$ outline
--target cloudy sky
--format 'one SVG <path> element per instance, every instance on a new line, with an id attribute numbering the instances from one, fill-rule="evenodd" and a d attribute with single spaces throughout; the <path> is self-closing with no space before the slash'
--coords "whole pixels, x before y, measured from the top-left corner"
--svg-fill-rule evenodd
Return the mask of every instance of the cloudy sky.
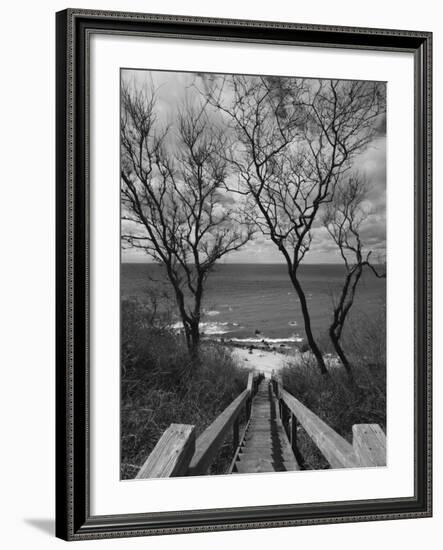
<path id="1" fill-rule="evenodd" d="M 374 256 L 384 255 L 386 244 L 386 134 L 379 134 L 365 151 L 354 159 L 354 164 L 360 173 L 365 174 L 369 183 L 369 190 L 365 207 L 371 213 L 365 221 L 361 231 L 363 240 L 367 248 L 374 251 Z M 195 80 L 195 74 L 140 70 L 121 70 L 122 82 L 137 86 L 152 86 L 156 89 L 158 116 L 165 121 L 173 122 L 176 106 L 180 104 L 185 96 L 193 93 L 192 85 Z M 259 234 L 240 250 L 224 257 L 221 263 L 283 263 L 283 258 L 272 242 L 268 239 Z M 305 258 L 305 263 L 342 263 L 336 246 L 324 228 L 318 228 L 314 230 L 311 248 Z M 122 253 L 122 262 L 145 262 L 151 260 L 143 251 L 123 248 Z"/>

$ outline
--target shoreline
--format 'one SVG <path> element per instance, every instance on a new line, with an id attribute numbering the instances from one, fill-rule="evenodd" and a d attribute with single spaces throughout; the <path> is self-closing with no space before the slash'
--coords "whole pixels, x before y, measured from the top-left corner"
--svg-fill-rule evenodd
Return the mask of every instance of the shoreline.
<path id="1" fill-rule="evenodd" d="M 255 370 L 264 374 L 266 378 L 271 378 L 272 374 L 291 364 L 291 366 L 301 366 L 306 361 L 312 360 L 312 356 L 310 352 L 301 352 L 297 345 L 292 346 L 288 346 L 283 350 L 271 348 L 265 345 L 258 346 L 238 345 L 235 343 L 222 343 L 230 351 L 240 367 Z M 325 354 L 324 359 L 328 368 L 341 368 L 342 364 L 337 357 L 331 354 Z"/>
<path id="2" fill-rule="evenodd" d="M 300 344 L 305 340 L 302 338 L 298 338 L 286 337 L 278 338 L 254 337 L 244 338 L 206 337 L 205 340 L 214 342 L 222 345 L 228 348 L 237 348 L 249 350 L 259 350 L 271 352 L 277 352 L 283 354 L 287 354 L 291 355 L 295 352 L 300 352 Z"/>
<path id="3" fill-rule="evenodd" d="M 249 349 L 243 346 L 238 347 L 234 346 L 227 346 L 230 350 L 234 358 L 240 367 L 255 370 L 264 374 L 266 378 L 271 378 L 272 373 L 280 370 L 285 367 L 288 359 L 291 358 L 295 359 L 296 355 L 290 355 L 286 353 L 281 353 L 277 351 L 269 351 L 265 349 Z"/>

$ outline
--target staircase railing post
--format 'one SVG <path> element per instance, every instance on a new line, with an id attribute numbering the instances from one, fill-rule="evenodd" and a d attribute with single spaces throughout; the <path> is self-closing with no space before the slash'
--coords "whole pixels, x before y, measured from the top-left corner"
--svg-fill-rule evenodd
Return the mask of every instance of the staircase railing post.
<path id="1" fill-rule="evenodd" d="M 252 394 L 254 387 L 254 383 L 255 379 L 254 374 L 253 372 L 249 372 L 247 384 L 247 390 L 248 390 L 250 394 Z"/>
<path id="2" fill-rule="evenodd" d="M 250 372 L 248 378 L 247 388 L 249 392 L 249 395 L 246 401 L 246 419 L 248 420 L 250 417 L 251 413 L 252 399 L 256 392 L 256 387 L 257 377 L 253 375 L 255 374 L 252 372 Z"/>
<path id="3" fill-rule="evenodd" d="M 291 414 L 288 408 L 285 403 L 281 399 L 282 405 L 282 423 L 286 433 L 289 440 L 291 436 L 290 431 L 290 418 Z"/>
<path id="4" fill-rule="evenodd" d="M 353 438 L 353 448 L 359 465 L 369 467 L 386 466 L 386 435 L 378 424 L 358 424 L 352 426 Z"/>
<path id="5" fill-rule="evenodd" d="M 290 429 L 290 441 L 292 449 L 294 453 L 295 454 L 297 450 L 297 420 L 294 414 L 292 413 L 291 412 Z"/>
<path id="6" fill-rule="evenodd" d="M 233 444 L 234 452 L 236 451 L 239 445 L 239 417 L 237 417 L 234 422 L 233 427 Z"/>
<path id="7" fill-rule="evenodd" d="M 284 410 L 284 406 L 282 398 L 282 386 L 280 378 L 277 378 L 276 381 L 276 393 L 275 391 L 278 400 L 279 406 L 279 412 L 280 418 L 283 423 Z"/>
<path id="8" fill-rule="evenodd" d="M 171 477 L 185 475 L 195 450 L 195 427 L 191 425 L 177 424 L 173 423 L 165 431 L 137 474 L 136 479 L 143 479 L 161 477 Z"/>

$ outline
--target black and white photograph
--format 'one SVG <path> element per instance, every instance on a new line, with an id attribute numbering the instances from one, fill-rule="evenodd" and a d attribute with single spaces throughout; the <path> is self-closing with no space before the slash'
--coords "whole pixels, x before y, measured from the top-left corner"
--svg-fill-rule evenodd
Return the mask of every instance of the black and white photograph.
<path id="1" fill-rule="evenodd" d="M 438 101 L 443 95 L 443 34 L 438 0 L 398 5 L 381 0 L 365 3 L 348 0 L 304 2 L 141 0 L 84 0 L 71 7 L 61 0 L 4 4 L 2 35 L 2 181 L 3 185 L 1 303 L 2 323 L 2 547 L 8 550 L 56 550 L 77 541 L 83 550 L 153 547 L 157 550 L 366 550 L 440 548 L 443 535 L 443 402 L 439 394 L 443 379 L 437 360 L 443 356 L 443 324 L 443 218 L 443 185 L 432 185 L 443 178 L 441 114 Z"/>
<path id="2" fill-rule="evenodd" d="M 124 67 L 120 72 L 120 223 L 121 243 L 120 290 L 120 478 L 124 480 L 205 475 L 230 475 L 293 471 L 385 467 L 389 437 L 386 430 L 386 293 L 387 271 L 386 248 L 386 138 L 386 82 L 281 76 L 163 71 Z"/>

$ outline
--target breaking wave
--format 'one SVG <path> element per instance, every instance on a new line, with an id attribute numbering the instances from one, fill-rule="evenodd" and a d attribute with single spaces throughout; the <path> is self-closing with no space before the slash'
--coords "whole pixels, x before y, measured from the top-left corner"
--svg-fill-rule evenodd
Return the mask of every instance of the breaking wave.
<path id="1" fill-rule="evenodd" d="M 219 315 L 220 313 L 220 311 L 216 310 L 210 310 L 208 311 L 204 311 L 204 315 L 210 316 L 210 317 Z"/>
<path id="2" fill-rule="evenodd" d="M 292 343 L 299 343 L 303 341 L 302 337 L 296 335 L 284 338 L 268 338 L 264 337 L 260 338 L 230 338 L 230 342 L 242 343 L 246 343 L 255 344 L 264 342 L 269 344 Z"/>
<path id="3" fill-rule="evenodd" d="M 237 323 L 221 322 L 201 322 L 200 325 L 201 334 L 208 336 L 214 336 L 219 335 L 226 334 L 233 331 L 235 326 L 236 327 L 239 325 Z M 183 330 L 183 322 L 176 322 L 170 326 L 173 330 L 178 331 Z"/>

